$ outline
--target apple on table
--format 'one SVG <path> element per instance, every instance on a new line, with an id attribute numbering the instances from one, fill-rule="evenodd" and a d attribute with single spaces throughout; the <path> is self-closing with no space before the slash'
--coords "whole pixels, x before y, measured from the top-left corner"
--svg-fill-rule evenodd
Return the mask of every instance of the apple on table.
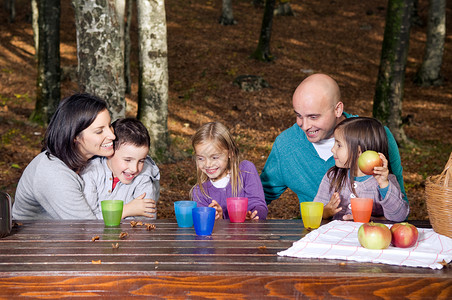
<path id="1" fill-rule="evenodd" d="M 393 225 L 390 229 L 392 236 L 392 243 L 395 247 L 406 248 L 411 247 L 415 245 L 418 239 L 418 229 L 413 225 L 407 222 L 398 223 Z"/>
<path id="2" fill-rule="evenodd" d="M 360 243 L 364 248 L 371 249 L 375 249 L 379 250 L 388 248 L 390 244 L 392 239 L 392 235 L 390 229 L 385 225 L 380 223 L 376 223 L 372 222 L 362 224 L 358 230 L 358 239 Z"/>

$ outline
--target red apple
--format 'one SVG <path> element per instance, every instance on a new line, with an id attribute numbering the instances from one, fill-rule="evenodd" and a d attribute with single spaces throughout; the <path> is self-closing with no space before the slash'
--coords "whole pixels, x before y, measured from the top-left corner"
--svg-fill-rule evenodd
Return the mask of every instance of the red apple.
<path id="1" fill-rule="evenodd" d="M 368 175 L 372 175 L 374 174 L 373 169 L 374 171 L 374 167 L 378 167 L 383 166 L 383 162 L 376 151 L 368 150 L 367 150 L 360 155 L 358 159 L 358 166 L 361 171 L 365 174 Z"/>
<path id="2" fill-rule="evenodd" d="M 358 239 L 360 243 L 364 248 L 373 249 L 385 249 L 389 247 L 392 238 L 390 229 L 386 225 L 379 223 L 370 222 L 365 224 L 361 225 L 358 231 Z"/>
<path id="3" fill-rule="evenodd" d="M 393 225 L 390 230 L 392 234 L 392 244 L 397 247 L 406 248 L 414 246 L 417 241 L 418 237 L 418 232 L 417 228 L 413 225 L 406 222 L 401 222 L 403 223 L 398 223 Z"/>

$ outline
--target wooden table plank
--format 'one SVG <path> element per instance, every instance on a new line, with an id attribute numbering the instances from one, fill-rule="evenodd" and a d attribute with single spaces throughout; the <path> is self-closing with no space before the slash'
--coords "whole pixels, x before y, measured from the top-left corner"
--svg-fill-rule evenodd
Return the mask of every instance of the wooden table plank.
<path id="1" fill-rule="evenodd" d="M 380 277 L 350 277 L 345 279 L 319 276 L 292 277 L 288 276 L 237 276 L 233 275 L 211 276 L 189 275 L 185 276 L 160 276 L 156 278 L 151 276 L 104 276 L 95 282 L 88 276 L 81 276 L 29 277 L 25 276 L 6 279 L 0 281 L 0 288 L 3 296 L 12 297 L 20 296 L 25 297 L 55 298 L 66 297 L 130 297 L 135 296 L 159 298 L 163 297 L 177 299 L 195 298 L 224 299 L 254 299 L 266 296 L 289 299 L 324 298 L 355 299 L 383 298 L 390 299 L 450 299 L 452 295 L 452 279 L 443 281 L 437 279 L 419 278 L 414 281 L 408 278 Z"/>
<path id="2" fill-rule="evenodd" d="M 182 298 L 259 298 L 265 295 L 274 297 L 293 298 L 319 297 L 357 299 L 368 297 L 390 298 L 404 296 L 409 299 L 424 299 L 430 297 L 450 298 L 452 294 L 452 268 L 448 267 L 438 270 L 336 260 L 316 259 L 302 259 L 278 256 L 277 252 L 285 250 L 307 233 L 300 220 L 272 220 L 234 224 L 225 220 L 217 221 L 211 237 L 197 237 L 193 228 L 178 228 L 174 220 L 155 220 L 156 230 L 147 231 L 144 227 L 132 228 L 127 220 L 117 228 L 106 228 L 101 221 L 28 221 L 15 228 L 10 236 L 0 239 L 0 297 L 40 297 L 45 298 L 103 296 L 127 297 L 136 296 Z M 120 232 L 128 232 L 128 237 L 124 240 L 119 238 Z M 418 221 L 417 227 L 429 227 L 428 223 Z M 90 241 L 97 234 L 100 240 Z M 112 245 L 117 243 L 119 248 L 113 249 Z M 97 265 L 92 261 L 101 261 Z"/>

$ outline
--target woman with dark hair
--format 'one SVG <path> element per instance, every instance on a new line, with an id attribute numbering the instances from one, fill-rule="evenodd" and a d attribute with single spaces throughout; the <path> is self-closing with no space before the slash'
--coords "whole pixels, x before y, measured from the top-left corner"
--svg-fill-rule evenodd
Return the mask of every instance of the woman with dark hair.
<path id="1" fill-rule="evenodd" d="M 114 153 L 113 144 L 115 136 L 111 128 L 111 119 L 105 101 L 89 94 L 75 94 L 61 101 L 47 128 L 43 144 L 42 152 L 34 158 L 24 171 L 18 183 L 13 208 L 13 218 L 18 220 L 35 219 L 96 219 L 83 194 L 84 183 L 79 173 L 93 156 L 110 156 Z"/>

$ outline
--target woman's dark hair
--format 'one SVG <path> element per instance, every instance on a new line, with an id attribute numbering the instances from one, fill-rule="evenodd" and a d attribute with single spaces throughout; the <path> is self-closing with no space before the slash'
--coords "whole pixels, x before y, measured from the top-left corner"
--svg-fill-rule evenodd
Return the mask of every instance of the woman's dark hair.
<path id="1" fill-rule="evenodd" d="M 75 142 L 76 137 L 85 129 L 93 123 L 99 113 L 107 109 L 107 104 L 104 100 L 92 95 L 84 93 L 85 94 L 75 94 L 60 101 L 55 113 L 51 119 L 45 134 L 42 151 L 46 151 L 48 156 L 51 154 L 64 162 L 71 170 L 78 171 L 86 165 L 87 161 L 81 154 L 78 149 Z"/>
<path id="2" fill-rule="evenodd" d="M 124 119 L 119 119 L 112 123 L 112 127 L 113 127 L 116 138 L 114 141 L 114 147 L 116 151 L 120 146 L 124 144 L 130 144 L 139 147 L 147 146 L 149 149 L 150 145 L 150 137 L 147 128 L 138 120 L 134 118 L 122 118 Z"/>
<path id="3" fill-rule="evenodd" d="M 348 152 L 348 158 L 346 164 L 347 168 L 339 168 L 334 166 L 328 170 L 327 174 L 331 181 L 330 190 L 339 191 L 348 175 L 348 167 L 350 170 L 350 175 L 351 189 L 356 196 L 356 193 L 354 187 L 354 177 L 357 173 L 358 165 L 359 150 L 363 152 L 370 150 L 382 153 L 388 159 L 388 142 L 386 132 L 384 126 L 377 119 L 365 117 L 352 117 L 344 120 L 337 125 L 334 130 L 335 133 L 340 132 L 344 138 Z M 391 171 L 389 164 L 388 166 L 389 170 Z"/>

